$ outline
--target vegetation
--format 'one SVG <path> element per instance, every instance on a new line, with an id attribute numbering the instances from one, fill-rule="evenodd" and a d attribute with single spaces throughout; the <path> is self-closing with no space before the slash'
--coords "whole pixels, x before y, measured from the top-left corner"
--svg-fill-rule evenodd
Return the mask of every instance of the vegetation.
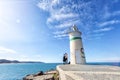
<path id="1" fill-rule="evenodd" d="M 0 59 L 0 63 L 44 63 L 42 62 L 30 61 L 24 61 L 12 60 Z"/>

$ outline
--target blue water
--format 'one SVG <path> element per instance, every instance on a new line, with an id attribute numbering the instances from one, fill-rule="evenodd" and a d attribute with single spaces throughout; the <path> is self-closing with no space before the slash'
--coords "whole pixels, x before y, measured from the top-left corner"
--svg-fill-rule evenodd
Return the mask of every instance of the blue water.
<path id="1" fill-rule="evenodd" d="M 43 71 L 47 71 L 51 69 L 55 69 L 57 65 L 60 65 L 57 63 L 18 63 L 16 64 L 0 64 L 0 80 L 22 80 L 22 78 L 28 74 L 32 74 L 37 73 L 37 72 L 42 70 Z M 87 63 L 88 65 L 92 65 L 90 64 L 95 65 L 107 65 L 120 66 L 120 63 L 113 62 L 115 63 L 111 62 L 112 63 L 105 62 L 107 63 Z"/>
<path id="2" fill-rule="evenodd" d="M 59 64 L 57 63 L 18 63 L 16 64 L 0 64 L 0 80 L 22 80 L 22 78 L 26 76 L 28 74 L 32 74 L 37 73 L 37 72 L 42 70 L 43 71 L 47 71 L 51 69 L 55 69 L 57 67 L 55 66 Z"/>
<path id="3" fill-rule="evenodd" d="M 120 62 L 93 62 L 89 63 L 86 64 L 90 65 L 104 65 L 115 66 L 119 66 L 120 68 Z"/>

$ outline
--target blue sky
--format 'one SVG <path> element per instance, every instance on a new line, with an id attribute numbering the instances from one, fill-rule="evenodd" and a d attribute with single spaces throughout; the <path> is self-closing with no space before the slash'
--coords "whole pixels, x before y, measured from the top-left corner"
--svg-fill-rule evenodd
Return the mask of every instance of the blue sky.
<path id="1" fill-rule="evenodd" d="M 21 61 L 33 61 L 54 62 L 62 62 L 62 57 L 65 52 L 69 53 L 70 54 L 68 34 L 63 34 L 74 24 L 76 24 L 79 29 L 82 33 L 83 44 L 84 46 L 86 58 L 87 62 L 93 62 L 120 61 L 120 26 L 119 28 L 120 22 L 120 1 L 118 0 L 0 0 L 0 59 L 20 60 Z"/>

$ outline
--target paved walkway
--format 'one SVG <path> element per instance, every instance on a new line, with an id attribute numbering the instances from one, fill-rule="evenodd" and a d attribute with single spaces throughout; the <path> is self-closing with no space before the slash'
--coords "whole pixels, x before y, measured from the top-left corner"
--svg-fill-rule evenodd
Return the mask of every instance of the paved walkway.
<path id="1" fill-rule="evenodd" d="M 57 70 L 59 71 L 60 79 L 61 80 L 120 80 L 120 67 L 112 66 L 107 66 L 93 65 L 59 65 L 61 66 L 57 66 Z"/>

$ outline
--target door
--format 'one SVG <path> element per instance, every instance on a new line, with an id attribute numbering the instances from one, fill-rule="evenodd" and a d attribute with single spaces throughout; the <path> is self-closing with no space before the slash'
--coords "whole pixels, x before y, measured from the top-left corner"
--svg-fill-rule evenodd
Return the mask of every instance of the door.
<path id="1" fill-rule="evenodd" d="M 81 54 L 80 50 L 77 49 L 75 52 L 76 62 L 76 64 L 80 64 L 81 62 L 81 57 L 80 52 Z"/>

